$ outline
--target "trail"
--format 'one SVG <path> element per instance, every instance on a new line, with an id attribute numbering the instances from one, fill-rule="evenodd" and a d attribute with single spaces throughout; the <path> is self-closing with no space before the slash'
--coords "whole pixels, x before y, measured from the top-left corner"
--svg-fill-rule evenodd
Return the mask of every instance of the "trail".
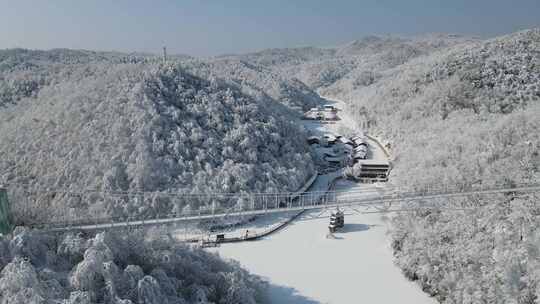
<path id="1" fill-rule="evenodd" d="M 409 303 L 413 304 L 436 303 L 435 299 L 429 297 L 414 283 L 407 280 L 393 263 L 393 256 L 389 246 L 388 223 L 380 214 L 358 214 L 356 209 L 349 208 L 345 210 L 345 229 L 335 235 L 335 239 L 326 239 L 329 210 L 318 210 L 308 211 L 281 231 L 256 242 L 247 242 L 236 244 L 225 244 L 218 248 L 208 249 L 218 253 L 223 257 L 238 261 L 248 270 L 265 278 L 270 282 L 269 294 L 272 303 L 310 304 L 317 303 Z M 331 132 L 337 133 L 341 124 L 352 129 L 356 128 L 352 119 L 341 110 L 342 119 L 335 124 L 321 124 L 313 121 L 303 122 L 306 128 L 320 133 Z M 374 185 L 358 184 L 345 181 L 340 181 L 335 184 L 336 190 L 367 190 L 366 195 L 373 195 L 382 189 Z M 323 188 L 329 183 L 324 177 L 314 185 Z M 381 151 L 374 151 L 373 157 L 383 157 Z M 338 101 L 333 101 L 344 110 L 343 104 Z"/>

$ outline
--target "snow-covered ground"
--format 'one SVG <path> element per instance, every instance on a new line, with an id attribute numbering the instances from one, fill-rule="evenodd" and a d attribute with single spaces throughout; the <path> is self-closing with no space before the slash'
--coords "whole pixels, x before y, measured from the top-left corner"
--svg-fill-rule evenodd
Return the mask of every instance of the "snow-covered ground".
<path id="1" fill-rule="evenodd" d="M 349 208 L 345 210 L 345 226 L 343 230 L 335 234 L 335 239 L 327 238 L 330 210 L 312 211 L 305 214 L 284 229 L 259 241 L 230 244 L 224 244 L 220 247 L 208 249 L 219 254 L 223 257 L 238 261 L 248 270 L 265 278 L 270 282 L 270 298 L 273 303 L 291 303 L 295 304 L 318 303 L 407 303 L 415 304 L 436 303 L 435 299 L 429 297 L 414 283 L 407 280 L 393 263 L 393 258 L 387 235 L 388 225 L 380 214 L 362 214 L 357 211 L 375 211 Z M 358 129 L 344 111 L 339 111 L 341 120 L 333 124 L 321 124 L 314 121 L 303 121 L 306 128 L 320 133 L 333 132 L 337 134 L 341 124 L 351 129 Z M 364 195 L 371 197 L 377 196 L 384 186 L 372 184 L 360 184 L 339 180 L 335 186 L 335 190 L 363 191 Z M 322 190 L 336 175 L 327 174 L 317 179 L 311 190 Z M 378 146 L 372 145 L 374 151 L 372 155 L 376 160 L 385 157 Z M 338 101 L 334 101 L 338 108 L 345 109 L 344 105 Z"/>
<path id="2" fill-rule="evenodd" d="M 258 215 L 251 221 L 249 221 L 249 217 L 242 218 L 238 217 L 224 220 L 222 223 L 225 224 L 238 222 L 239 224 L 223 229 L 210 232 L 208 228 L 211 224 L 204 225 L 196 222 L 180 223 L 173 229 L 169 229 L 170 233 L 176 240 L 183 241 L 193 239 L 215 240 L 217 234 L 225 234 L 225 238 L 244 237 L 247 230 L 249 235 L 258 234 L 268 231 L 288 220 L 300 211 L 286 211 L 288 212 L 271 213 Z M 222 224 L 218 222 L 215 224 Z"/>
<path id="3" fill-rule="evenodd" d="M 430 298 L 415 284 L 407 280 L 393 263 L 393 259 L 386 234 L 387 226 L 379 214 L 358 214 L 352 210 L 345 209 L 345 227 L 343 231 L 335 234 L 336 239 L 327 239 L 328 210 L 321 212 L 314 211 L 307 213 L 283 230 L 260 241 L 231 244 L 224 244 L 220 247 L 208 249 L 219 253 L 223 257 L 237 260 L 248 270 L 265 278 L 270 282 L 270 297 L 273 303 L 409 303 L 413 304 L 436 303 L 434 299 Z"/>

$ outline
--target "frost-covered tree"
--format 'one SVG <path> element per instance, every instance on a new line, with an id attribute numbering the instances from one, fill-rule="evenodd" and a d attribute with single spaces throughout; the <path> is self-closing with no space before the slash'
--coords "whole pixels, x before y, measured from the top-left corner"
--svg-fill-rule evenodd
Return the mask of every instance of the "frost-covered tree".
<path id="1" fill-rule="evenodd" d="M 182 199 L 181 194 L 224 192 L 242 193 L 276 191 L 295 191 L 313 173 L 314 168 L 307 144 L 299 139 L 304 136 L 300 129 L 288 121 L 291 113 L 274 100 L 260 100 L 241 92 L 233 86 L 215 79 L 207 80 L 188 73 L 176 63 L 164 65 L 144 64 L 118 64 L 106 61 L 80 64 L 59 64 L 39 66 L 34 69 L 46 73 L 44 83 L 30 93 L 17 93 L 8 106 L 0 108 L 1 168 L 3 182 L 26 185 L 11 194 L 18 224 L 56 220 L 138 216 L 151 217 L 170 214 L 174 207 L 177 212 L 189 203 L 194 210 L 211 202 L 202 199 Z M 85 192 L 91 190 L 110 192 L 153 192 L 164 191 L 180 197 L 148 195 L 114 196 L 95 193 L 78 195 L 67 192 Z M 9 70 L 3 73 L 6 79 L 19 72 Z"/>
<path id="2" fill-rule="evenodd" d="M 71 234 L 52 236 L 18 229 L 12 239 L 0 238 L 0 243 L 9 243 L 9 250 L 1 252 L 0 259 L 6 263 L 0 266 L 0 304 L 45 303 L 123 303 L 260 303 L 263 299 L 266 286 L 260 279 L 249 274 L 237 265 L 224 262 L 217 256 L 201 250 L 157 240 L 149 241 L 140 233 L 99 234 L 92 237 Z M 41 253 L 36 255 L 35 249 L 40 247 Z"/>

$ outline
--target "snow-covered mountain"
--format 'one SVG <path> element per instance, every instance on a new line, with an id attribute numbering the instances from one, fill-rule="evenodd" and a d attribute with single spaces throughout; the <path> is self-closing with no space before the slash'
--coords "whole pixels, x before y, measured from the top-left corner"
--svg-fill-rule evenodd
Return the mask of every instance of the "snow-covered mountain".
<path id="1" fill-rule="evenodd" d="M 540 30 L 534 29 L 487 40 L 440 34 L 420 37 L 368 37 L 334 48 L 273 49 L 244 55 L 230 55 L 208 59 L 181 58 L 170 64 L 157 64 L 147 57 L 59 50 L 49 52 L 14 50 L 0 52 L 0 167 L 3 181 L 29 184 L 34 191 L 57 187 L 72 189 L 91 188 L 110 190 L 169 190 L 182 193 L 207 191 L 234 192 L 290 190 L 297 188 L 313 170 L 312 160 L 297 128 L 289 122 L 292 107 L 310 107 L 321 102 L 314 91 L 346 101 L 353 113 L 367 110 L 371 132 L 389 140 L 394 161 L 391 183 L 420 189 L 441 184 L 466 188 L 471 185 L 539 183 L 540 176 Z M 538 195 L 518 197 L 503 195 L 444 202 L 475 209 L 468 211 L 427 210 L 398 215 L 393 220 L 392 243 L 397 263 L 408 277 L 419 282 L 424 290 L 445 303 L 535 303 L 540 296 L 540 229 L 540 211 L 537 205 Z M 77 210 L 87 208 L 110 215 L 153 215 L 190 206 L 186 201 L 173 202 L 154 199 L 139 201 L 95 201 L 89 206 L 80 206 L 62 197 L 55 197 L 50 205 L 42 205 L 48 210 L 67 209 L 76 214 Z M 39 216 L 51 216 L 39 208 Z M 194 208 L 209 202 L 195 202 Z"/>
<path id="2" fill-rule="evenodd" d="M 349 90 L 353 87 L 370 84 L 375 80 L 368 80 L 374 77 L 382 71 L 404 63 L 413 58 L 428 54 L 434 51 L 447 48 L 452 46 L 476 41 L 476 39 L 456 35 L 440 34 L 431 34 L 412 37 L 370 36 L 339 46 L 330 48 L 317 48 L 313 47 L 284 49 L 272 49 L 259 52 L 228 57 L 267 67 L 288 78 L 300 80 L 313 89 L 318 89 L 324 92 L 327 87 L 334 87 Z M 369 77 L 369 73 L 375 76 Z"/>
<path id="3" fill-rule="evenodd" d="M 176 63 L 164 64 L 141 63 L 131 64 L 119 64 L 106 61 L 81 64 L 41 64 L 35 67 L 4 70 L 0 87 L 2 102 L 0 113 L 1 169 L 3 182 L 27 185 L 29 191 L 35 193 L 49 189 L 124 191 L 171 191 L 177 193 L 240 192 L 263 192 L 296 191 L 314 171 L 310 154 L 300 129 L 289 121 L 290 110 L 273 99 L 262 100 L 241 92 L 239 88 L 215 77 L 201 78 L 190 73 Z M 85 200 L 86 204 L 72 203 L 62 194 L 45 204 L 35 199 L 36 215 L 43 218 L 55 215 L 55 210 L 75 217 L 84 210 L 90 208 L 99 216 L 155 215 L 181 211 L 185 207 L 196 208 L 205 202 L 189 201 L 161 202 L 159 206 L 150 207 L 151 202 L 133 200 L 121 201 Z M 314 94 L 307 88 L 306 93 Z"/>

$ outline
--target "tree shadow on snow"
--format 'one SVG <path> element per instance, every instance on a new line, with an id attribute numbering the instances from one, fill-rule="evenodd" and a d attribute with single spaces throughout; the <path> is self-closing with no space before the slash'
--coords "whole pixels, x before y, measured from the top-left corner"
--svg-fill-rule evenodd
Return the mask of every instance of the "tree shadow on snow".
<path id="1" fill-rule="evenodd" d="M 291 287 L 282 286 L 278 285 L 270 284 L 268 291 L 268 298 L 267 303 L 272 304 L 276 303 L 277 304 L 285 303 L 292 304 L 320 304 L 320 302 L 314 300 L 306 297 L 300 294 L 299 294 L 297 290 Z"/>
<path id="2" fill-rule="evenodd" d="M 366 231 L 373 227 L 376 227 L 377 225 L 360 224 L 352 223 L 347 224 L 347 222 L 342 229 L 338 231 L 341 233 L 348 233 L 355 232 Z"/>
<path id="3" fill-rule="evenodd" d="M 372 227 L 379 226 L 377 225 L 357 224 L 352 223 L 350 224 L 345 224 L 343 228 L 339 229 L 337 232 L 333 233 L 331 239 L 340 240 L 344 239 L 345 238 L 340 236 L 340 235 L 348 233 L 366 231 L 370 229 Z"/>

